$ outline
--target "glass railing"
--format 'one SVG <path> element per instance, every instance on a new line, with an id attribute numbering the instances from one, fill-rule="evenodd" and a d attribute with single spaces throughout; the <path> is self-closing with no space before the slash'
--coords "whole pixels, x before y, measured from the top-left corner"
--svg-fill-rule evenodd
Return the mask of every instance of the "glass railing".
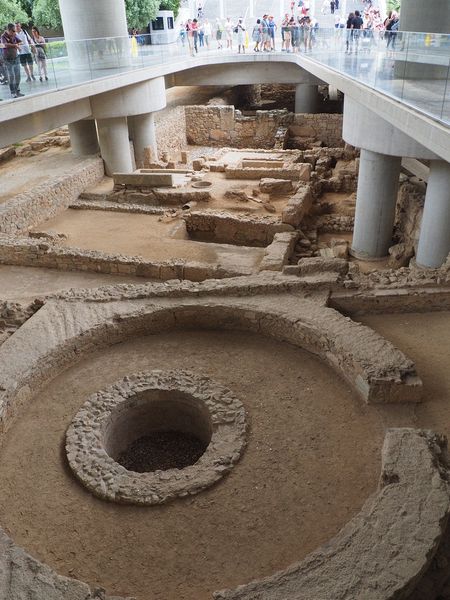
<path id="1" fill-rule="evenodd" d="M 300 27 L 288 31 L 283 43 L 280 31 L 275 41 L 275 51 L 261 52 L 257 55 L 290 54 L 311 59 L 404 103 L 446 124 L 450 124 L 450 35 L 420 33 L 364 31 L 352 32 L 345 29 L 316 29 L 304 31 Z M 75 41 L 48 40 L 42 52 L 38 47 L 33 55 L 33 80 L 28 81 L 22 66 L 20 90 L 25 95 L 41 94 L 129 71 L 174 62 L 184 57 L 237 55 L 239 37 L 233 33 L 233 49 L 227 49 L 225 31 L 219 43 L 215 35 L 190 37 L 182 29 L 133 37 L 104 38 Z M 11 99 L 8 85 L 0 85 L 1 106 Z M 250 26 L 246 42 L 246 52 L 253 55 L 255 43 L 252 39 Z"/>

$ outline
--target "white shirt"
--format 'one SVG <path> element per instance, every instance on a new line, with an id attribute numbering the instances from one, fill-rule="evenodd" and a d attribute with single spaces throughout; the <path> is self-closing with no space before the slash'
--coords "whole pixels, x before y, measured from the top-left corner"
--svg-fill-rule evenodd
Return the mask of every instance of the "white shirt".
<path id="1" fill-rule="evenodd" d="M 212 25 L 208 22 L 209 23 L 205 23 L 203 27 L 204 28 L 204 32 L 205 36 L 211 36 L 212 31 L 211 26 Z"/>
<path id="2" fill-rule="evenodd" d="M 30 54 L 31 53 L 30 44 L 30 38 L 23 29 L 19 32 L 16 32 L 15 35 L 20 39 L 22 43 L 18 51 L 20 55 L 26 54 Z"/>

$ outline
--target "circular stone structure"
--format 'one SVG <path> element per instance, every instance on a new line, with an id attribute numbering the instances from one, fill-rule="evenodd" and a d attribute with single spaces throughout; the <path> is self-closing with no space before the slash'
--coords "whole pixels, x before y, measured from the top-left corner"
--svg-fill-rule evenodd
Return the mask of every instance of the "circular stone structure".
<path id="1" fill-rule="evenodd" d="M 174 498 L 195 494 L 212 485 L 233 467 L 245 447 L 246 433 L 245 408 L 230 390 L 207 378 L 182 371 L 151 371 L 128 376 L 89 397 L 74 418 L 66 433 L 66 451 L 69 464 L 75 475 L 92 493 L 100 498 L 120 503 L 144 505 L 162 504 Z M 139 464 L 139 472 L 126 469 L 121 463 Z M 190 463 L 182 468 L 167 468 L 167 465 Z M 157 470 L 147 470 L 158 464 L 163 465 Z M 172 449 L 175 455 L 172 460 L 169 455 Z"/>

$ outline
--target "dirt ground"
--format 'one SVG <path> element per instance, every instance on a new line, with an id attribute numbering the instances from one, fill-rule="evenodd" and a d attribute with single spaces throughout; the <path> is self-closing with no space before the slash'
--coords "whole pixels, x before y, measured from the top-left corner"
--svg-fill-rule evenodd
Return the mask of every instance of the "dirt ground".
<path id="1" fill-rule="evenodd" d="M 102 350 L 69 368 L 40 393 L 7 434 L 0 455 L 0 521 L 16 542 L 58 571 L 107 588 L 110 593 L 135 595 L 140 600 L 208 600 L 213 590 L 244 583 L 290 565 L 330 538 L 356 513 L 377 484 L 383 430 L 382 419 L 377 411 L 362 404 L 343 381 L 313 356 L 297 348 L 247 333 L 185 331 L 145 337 Z M 138 507 L 114 505 L 93 497 L 75 480 L 66 464 L 63 447 L 66 428 L 88 395 L 131 372 L 155 368 L 181 368 L 206 375 L 231 388 L 246 406 L 250 428 L 247 451 L 229 475 L 215 486 L 195 496 L 160 507 Z"/>
<path id="2" fill-rule="evenodd" d="M 68 239 L 63 243 L 67 246 L 142 257 L 157 261 L 167 261 L 176 258 L 212 264 L 220 264 L 224 267 L 244 273 L 251 273 L 259 264 L 264 254 L 264 248 L 239 247 L 225 244 L 206 243 L 189 240 L 187 234 L 180 229 L 181 219 L 167 223 L 160 220 L 160 216 L 129 213 L 68 209 L 56 217 L 37 227 L 37 230 L 50 230 L 66 234 Z"/>
<path id="3" fill-rule="evenodd" d="M 27 191 L 31 191 L 40 184 L 65 173 L 78 164 L 83 161 L 83 158 L 77 158 L 71 153 L 70 149 L 59 147 L 50 147 L 47 151 L 39 153 L 33 156 L 25 157 L 16 157 L 9 161 L 0 164 L 0 178 L 1 182 L 0 193 L 0 203 L 1 203 L 18 194 Z"/>
<path id="4" fill-rule="evenodd" d="M 62 271 L 54 269 L 0 265 L 0 299 L 20 302 L 31 301 L 35 298 L 44 296 L 71 288 L 94 287 L 124 283 L 143 283 L 147 279 L 138 277 L 101 274 L 97 273 Z"/>
<path id="5" fill-rule="evenodd" d="M 414 426 L 431 429 L 450 437 L 450 312 L 434 312 L 424 314 L 420 313 L 402 314 L 376 315 L 366 316 L 358 320 L 371 327 L 393 343 L 415 362 L 417 370 L 423 381 L 424 389 L 424 401 L 420 404 L 416 405 L 413 418 Z M 385 418 L 389 416 L 388 410 Z M 392 410 L 391 415 L 396 411 Z"/>

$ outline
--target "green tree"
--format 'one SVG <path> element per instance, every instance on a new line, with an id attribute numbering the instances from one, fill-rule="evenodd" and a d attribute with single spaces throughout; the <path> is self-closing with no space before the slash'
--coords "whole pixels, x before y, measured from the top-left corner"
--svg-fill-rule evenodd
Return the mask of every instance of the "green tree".
<path id="1" fill-rule="evenodd" d="M 160 0 L 125 0 L 127 19 L 129 27 L 135 27 L 139 28 L 146 27 L 149 21 L 154 19 L 159 9 Z"/>
<path id="2" fill-rule="evenodd" d="M 22 8 L 17 0 L 0 0 L 0 27 L 4 26 L 10 22 L 20 21 L 24 23 L 28 23 L 29 19 L 28 15 Z"/>
<path id="3" fill-rule="evenodd" d="M 388 11 L 393 10 L 399 12 L 401 7 L 401 0 L 387 0 L 386 4 L 386 8 Z"/>
<path id="4" fill-rule="evenodd" d="M 22 8 L 27 14 L 29 18 L 30 20 L 32 16 L 33 3 L 33 0 L 19 0 L 19 3 Z"/>
<path id="5" fill-rule="evenodd" d="M 38 27 L 42 26 L 52 28 L 57 28 L 61 26 L 61 18 L 58 0 L 34 0 L 33 5 L 32 17 L 34 22 Z"/>
<path id="6" fill-rule="evenodd" d="M 125 0 L 127 19 L 129 27 L 143 27 L 147 25 L 150 20 L 154 19 L 159 8 L 159 4 L 160 0 Z M 34 22 L 40 25 L 55 28 L 61 26 L 61 19 L 58 0 L 34 0 L 32 13 Z M 173 2 L 178 0 L 168 0 Z"/>
<path id="7" fill-rule="evenodd" d="M 174 13 L 175 18 L 178 14 L 180 6 L 180 0 L 162 0 L 160 5 L 160 9 L 163 10 L 172 10 Z"/>

